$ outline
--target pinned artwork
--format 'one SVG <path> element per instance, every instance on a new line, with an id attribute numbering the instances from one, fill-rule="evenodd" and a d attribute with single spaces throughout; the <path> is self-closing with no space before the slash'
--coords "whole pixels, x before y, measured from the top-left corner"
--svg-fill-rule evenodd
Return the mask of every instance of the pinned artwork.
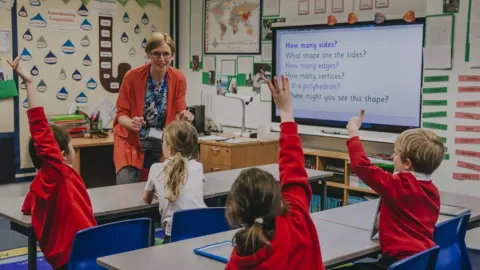
<path id="1" fill-rule="evenodd" d="M 30 0 L 29 2 L 31 6 L 33 6 L 37 7 L 41 5 L 41 4 L 40 0 Z"/>
<path id="2" fill-rule="evenodd" d="M 80 44 L 84 47 L 88 47 L 90 45 L 90 41 L 87 35 L 86 35 L 81 39 Z"/>
<path id="3" fill-rule="evenodd" d="M 31 54 L 28 50 L 27 48 L 24 48 L 21 54 L 21 59 L 24 61 L 28 61 L 32 59 L 32 55 Z"/>
<path id="4" fill-rule="evenodd" d="M 25 108 L 29 108 L 28 99 L 29 98 L 25 98 L 25 99 L 22 104 L 22 107 Z"/>
<path id="5" fill-rule="evenodd" d="M 358 20 L 359 20 L 357 15 L 353 12 L 352 12 L 348 14 L 348 17 L 347 22 L 350 24 L 354 24 L 358 22 Z"/>
<path id="6" fill-rule="evenodd" d="M 337 22 L 337 18 L 333 15 L 329 15 L 327 20 L 327 24 L 330 26 L 332 26 L 336 24 Z"/>
<path id="7" fill-rule="evenodd" d="M 80 29 L 87 31 L 90 31 L 92 29 L 92 25 L 88 19 L 86 17 L 81 24 L 80 27 Z"/>
<path id="8" fill-rule="evenodd" d="M 37 41 L 37 48 L 42 49 L 47 47 L 47 43 L 44 37 L 43 36 L 42 34 Z"/>
<path id="9" fill-rule="evenodd" d="M 137 24 L 134 29 L 134 31 L 137 35 L 138 34 L 141 32 L 140 26 Z"/>
<path id="10" fill-rule="evenodd" d="M 84 17 L 88 16 L 88 12 L 89 14 L 87 7 L 86 8 L 85 4 L 82 3 L 81 7 L 77 10 L 77 14 L 80 16 Z"/>
<path id="11" fill-rule="evenodd" d="M 75 99 L 76 102 L 79 103 L 86 103 L 88 102 L 88 98 L 84 92 L 81 92 Z"/>
<path id="12" fill-rule="evenodd" d="M 147 25 L 149 23 L 149 19 L 147 14 L 145 12 L 142 16 L 141 21 L 142 24 Z"/>
<path id="13" fill-rule="evenodd" d="M 26 41 L 31 41 L 33 38 L 32 33 L 31 35 L 30 29 L 26 29 L 28 30 L 23 34 L 23 39 Z"/>
<path id="14" fill-rule="evenodd" d="M 18 16 L 23 17 L 28 17 L 28 14 L 24 6 L 22 6 L 19 11 L 18 14 Z"/>
<path id="15" fill-rule="evenodd" d="M 35 66 L 37 65 L 34 65 L 31 70 L 30 72 L 32 76 L 38 76 L 39 74 L 39 69 Z"/>
<path id="16" fill-rule="evenodd" d="M 129 40 L 128 36 L 124 31 L 121 36 L 121 40 L 123 43 L 127 43 Z"/>
<path id="17" fill-rule="evenodd" d="M 72 79 L 76 81 L 80 81 L 82 79 L 82 75 L 81 74 L 78 70 L 79 69 L 75 69 L 75 70 L 72 75 Z"/>
<path id="18" fill-rule="evenodd" d="M 379 12 L 377 12 L 374 17 L 374 21 L 376 24 L 380 24 L 386 21 L 386 17 L 383 13 Z"/>
<path id="19" fill-rule="evenodd" d="M 132 57 L 132 58 L 136 56 L 136 52 L 134 47 L 132 46 L 129 50 L 129 56 Z"/>
<path id="20" fill-rule="evenodd" d="M 53 53 L 52 51 L 48 51 L 50 52 L 45 56 L 44 61 L 46 64 L 53 65 L 57 63 L 58 59 Z"/>
<path id="21" fill-rule="evenodd" d="M 86 85 L 89 90 L 95 90 L 97 86 L 97 84 L 93 77 L 92 77 L 87 83 Z"/>
<path id="22" fill-rule="evenodd" d="M 65 80 L 67 76 L 65 71 L 64 68 L 62 68 L 59 75 L 59 79 L 61 80 Z"/>
<path id="23" fill-rule="evenodd" d="M 47 91 L 47 86 L 43 79 L 41 79 L 41 80 L 38 84 L 36 89 L 38 92 L 42 92 L 42 93 Z"/>
<path id="24" fill-rule="evenodd" d="M 129 23 L 130 22 L 130 18 L 127 12 L 125 12 L 123 17 L 123 21 L 126 23 Z"/>
<path id="25" fill-rule="evenodd" d="M 69 95 L 66 89 L 64 88 L 66 87 L 62 87 L 60 91 L 56 94 L 57 99 L 62 100 L 67 100 Z"/>
<path id="26" fill-rule="evenodd" d="M 145 49 L 147 44 L 147 40 L 145 37 L 144 40 L 142 42 L 142 48 L 144 48 Z"/>
<path id="27" fill-rule="evenodd" d="M 415 13 L 413 10 L 410 10 L 406 12 L 403 17 L 403 20 L 409 23 L 411 23 L 415 21 L 416 20 Z"/>
<path id="28" fill-rule="evenodd" d="M 38 14 L 34 16 L 34 17 L 30 19 L 29 24 L 30 26 L 35 27 L 46 27 L 47 25 L 47 23 L 40 14 L 39 12 Z"/>
<path id="29" fill-rule="evenodd" d="M 74 44 L 69 40 L 67 40 L 63 45 L 61 48 L 62 52 L 69 55 L 74 54 L 76 50 Z"/>
<path id="30" fill-rule="evenodd" d="M 90 66 L 92 63 L 92 61 L 88 54 L 86 54 L 82 61 L 82 64 L 85 66 Z"/>

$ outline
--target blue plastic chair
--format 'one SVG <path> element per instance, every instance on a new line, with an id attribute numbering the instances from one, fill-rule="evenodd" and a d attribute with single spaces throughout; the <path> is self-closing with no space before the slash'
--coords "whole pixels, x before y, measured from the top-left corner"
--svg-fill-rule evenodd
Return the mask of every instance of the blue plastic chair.
<path id="1" fill-rule="evenodd" d="M 211 208 L 199 208 L 195 209 L 181 210 L 174 212 L 172 220 L 171 238 L 170 241 L 173 242 L 184 240 L 197 237 L 213 234 L 230 230 L 228 223 L 225 216 L 225 207 L 213 207 Z"/>
<path id="2" fill-rule="evenodd" d="M 69 262 L 68 270 L 89 269 L 105 269 L 96 263 L 97 258 L 116 254 L 135 250 L 148 247 L 150 239 L 150 232 L 151 220 L 147 218 L 135 219 L 111 223 L 90 228 L 77 232 L 74 240 Z"/>
<path id="3" fill-rule="evenodd" d="M 471 270 L 470 260 L 468 256 L 468 253 L 465 242 L 465 236 L 468 223 L 470 217 L 470 213 L 461 215 L 436 225 L 434 236 L 434 241 L 440 248 L 435 270 Z"/>
<path id="4" fill-rule="evenodd" d="M 439 246 L 435 246 L 431 248 L 421 252 L 399 261 L 391 265 L 388 269 L 391 270 L 434 270 L 439 250 Z"/>

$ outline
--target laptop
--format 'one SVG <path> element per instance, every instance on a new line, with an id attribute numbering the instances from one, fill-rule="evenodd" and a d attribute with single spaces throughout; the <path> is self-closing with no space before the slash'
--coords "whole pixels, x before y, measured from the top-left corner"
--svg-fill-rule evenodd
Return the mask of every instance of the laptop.
<path id="1" fill-rule="evenodd" d="M 377 207 L 373 224 L 372 228 L 371 237 L 372 240 L 379 240 L 379 230 L 378 225 L 380 212 L 381 200 L 382 200 L 381 197 L 378 201 Z"/>

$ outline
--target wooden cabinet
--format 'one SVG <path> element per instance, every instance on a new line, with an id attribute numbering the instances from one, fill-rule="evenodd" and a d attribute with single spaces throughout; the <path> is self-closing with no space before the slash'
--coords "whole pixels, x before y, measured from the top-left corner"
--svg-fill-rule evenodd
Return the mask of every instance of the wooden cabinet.
<path id="1" fill-rule="evenodd" d="M 204 165 L 204 173 L 228 170 L 275 163 L 278 163 L 278 140 L 271 140 L 265 141 L 251 140 L 251 141 L 239 143 L 220 142 L 212 141 L 200 141 L 200 162 Z"/>

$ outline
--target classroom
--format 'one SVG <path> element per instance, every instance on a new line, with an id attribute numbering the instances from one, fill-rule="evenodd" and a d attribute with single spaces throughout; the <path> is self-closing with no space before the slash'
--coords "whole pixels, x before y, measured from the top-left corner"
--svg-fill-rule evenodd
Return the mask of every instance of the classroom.
<path id="1" fill-rule="evenodd" d="M 240 269 L 480 269 L 480 0 L 20 0 L 0 0 L 0 270 L 43 269 Z"/>

